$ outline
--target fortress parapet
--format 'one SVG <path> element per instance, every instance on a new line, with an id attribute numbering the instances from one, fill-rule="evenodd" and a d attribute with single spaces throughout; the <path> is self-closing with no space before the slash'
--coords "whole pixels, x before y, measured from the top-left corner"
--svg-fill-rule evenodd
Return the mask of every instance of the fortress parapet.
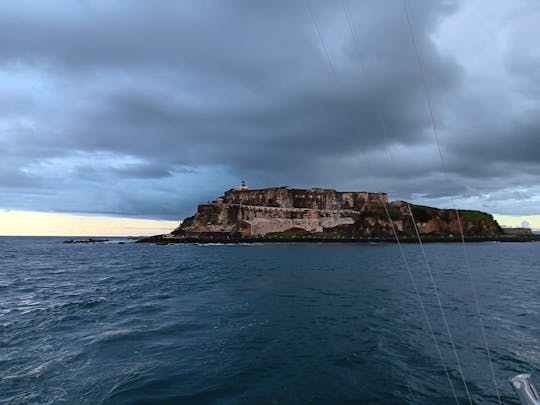
<path id="1" fill-rule="evenodd" d="M 354 224 L 355 218 L 376 206 L 380 207 L 383 202 L 388 203 L 387 193 L 358 192 L 341 192 L 331 189 L 314 188 L 308 189 L 294 189 L 287 187 L 278 187 L 254 190 L 249 190 L 244 181 L 239 189 L 230 189 L 211 203 L 199 205 L 191 226 L 184 230 L 190 235 L 211 234 L 220 234 L 250 236 L 279 232 L 284 232 L 290 229 L 300 229 L 309 232 L 322 232 L 327 229 Z"/>
<path id="2" fill-rule="evenodd" d="M 319 210 L 347 210 L 362 211 L 368 203 L 375 203 L 379 204 L 383 201 L 388 204 L 388 197 L 386 193 L 361 192 L 341 192 L 331 189 L 312 188 L 310 189 L 293 189 L 286 187 L 277 187 L 255 190 L 244 190 L 232 189 L 226 192 L 224 196 L 220 198 L 220 202 L 231 204 L 239 204 L 249 206 L 259 206 L 283 208 L 288 209 L 295 208 L 299 208 Z"/>

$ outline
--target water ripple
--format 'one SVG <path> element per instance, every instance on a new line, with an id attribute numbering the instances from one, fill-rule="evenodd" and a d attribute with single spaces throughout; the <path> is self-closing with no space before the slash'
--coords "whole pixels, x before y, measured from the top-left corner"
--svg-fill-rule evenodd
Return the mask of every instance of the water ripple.
<path id="1" fill-rule="evenodd" d="M 0 238 L 0 402 L 13 403 L 218 403 L 450 403 L 452 399 L 448 383 L 395 245 L 312 245 L 308 244 L 175 246 L 165 249 L 161 246 L 110 243 L 102 245 L 64 245 L 56 238 Z M 484 320 L 504 403 L 517 403 L 506 380 L 516 373 L 536 371 L 540 364 L 540 304 L 533 289 L 539 253 L 536 244 L 470 244 L 469 249 Z M 469 387 L 475 403 L 497 403 L 460 247 L 435 243 L 426 247 Z M 404 246 L 459 398 L 465 402 L 467 398 L 417 245 Z"/>

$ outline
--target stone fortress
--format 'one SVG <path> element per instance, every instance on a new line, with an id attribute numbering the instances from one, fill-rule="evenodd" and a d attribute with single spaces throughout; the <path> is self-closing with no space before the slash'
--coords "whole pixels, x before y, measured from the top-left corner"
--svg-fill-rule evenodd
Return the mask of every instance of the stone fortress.
<path id="1" fill-rule="evenodd" d="M 314 188 L 302 189 L 278 187 L 250 190 L 243 181 L 239 188 L 226 191 L 223 195 L 208 203 L 199 205 L 195 215 L 187 218 L 170 234 L 162 237 L 168 241 L 175 238 L 179 240 L 238 240 L 254 238 L 267 240 L 299 237 L 320 240 L 340 239 L 357 240 L 391 238 L 397 233 L 403 238 L 415 237 L 415 228 L 423 235 L 453 237 L 461 232 L 461 226 L 466 236 L 494 236 L 502 234 L 502 230 L 490 214 L 478 211 L 460 210 L 460 221 L 455 211 L 411 204 L 403 201 L 389 202 L 387 194 L 382 192 L 341 192 L 331 189 Z"/>
<path id="2" fill-rule="evenodd" d="M 366 211 L 373 205 L 380 206 L 383 202 L 388 203 L 387 193 L 360 192 L 339 192 L 332 189 L 313 188 L 309 189 L 292 189 L 288 187 L 276 187 L 250 191 L 244 181 L 239 188 L 226 191 L 224 195 L 209 203 L 199 205 L 192 224 L 188 229 L 190 233 L 199 234 L 204 233 L 238 235 L 244 237 L 263 235 L 282 232 L 292 229 L 298 229 L 313 233 L 322 232 L 326 229 L 355 223 L 355 217 Z"/>
<path id="3" fill-rule="evenodd" d="M 141 239 L 139 243 L 222 243 L 304 241 L 315 242 L 394 241 L 396 237 L 405 242 L 415 242 L 419 234 L 431 241 L 461 241 L 461 235 L 472 241 L 485 240 L 518 241 L 535 239 L 535 235 L 520 229 L 513 234 L 502 229 L 491 214 L 475 210 L 444 209 L 414 204 L 403 201 L 389 201 L 386 192 L 344 192 L 321 188 L 299 189 L 284 186 L 250 190 L 243 181 L 239 188 L 229 190 L 211 202 L 199 204 L 195 215 L 185 218 L 176 229 L 170 233 Z"/>

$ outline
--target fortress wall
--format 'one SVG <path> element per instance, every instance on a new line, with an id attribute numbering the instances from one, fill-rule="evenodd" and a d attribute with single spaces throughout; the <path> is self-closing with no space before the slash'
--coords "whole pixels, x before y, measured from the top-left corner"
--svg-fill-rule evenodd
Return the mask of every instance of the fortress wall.
<path id="1" fill-rule="evenodd" d="M 231 237 L 259 235 L 283 232 L 293 228 L 299 228 L 311 233 L 322 232 L 326 229 L 341 227 L 336 232 L 351 238 L 359 238 L 385 235 L 392 236 L 392 229 L 384 214 L 381 200 L 386 203 L 388 199 L 386 193 L 350 192 L 338 192 L 334 190 L 314 189 L 305 190 L 301 189 L 274 188 L 261 190 L 230 190 L 213 202 L 200 205 L 191 226 L 178 229 L 177 233 L 196 238 L 202 235 L 213 235 Z M 453 210 L 448 210 L 419 206 L 420 215 L 415 216 L 420 234 L 459 234 L 460 224 Z M 461 225 L 466 235 L 499 235 L 502 231 L 496 222 L 488 215 L 466 219 L 462 218 Z M 415 235 L 408 203 L 401 201 L 388 203 L 394 214 L 394 223 L 398 231 L 410 235 Z M 527 234 L 532 231 L 520 229 L 516 232 Z"/>
<path id="2" fill-rule="evenodd" d="M 380 203 L 382 198 L 383 202 L 388 202 L 387 193 L 350 192 L 340 192 L 330 189 L 321 189 L 317 188 L 309 189 L 291 189 L 282 187 L 257 190 L 236 190 L 232 189 L 226 192 L 223 198 L 219 198 L 220 202 L 231 204 L 239 204 L 253 206 L 280 207 L 281 208 L 301 208 L 321 210 L 335 210 L 344 209 L 361 211 L 364 207 L 366 203 Z"/>
<path id="3" fill-rule="evenodd" d="M 285 188 L 268 188 L 270 189 L 256 190 L 238 190 L 232 189 L 226 192 L 223 199 L 223 202 L 231 204 L 240 204 L 254 206 L 266 206 L 273 207 L 292 208 L 293 206 L 292 194 Z"/>
<path id="4" fill-rule="evenodd" d="M 236 206 L 238 209 L 238 220 L 250 221 L 256 218 L 263 219 L 275 218 L 284 219 L 307 220 L 311 220 L 332 219 L 348 217 L 356 212 L 341 210 L 316 210 L 297 208 L 288 209 L 268 207 L 242 206 Z M 226 204 L 222 206 L 226 209 L 230 209 L 231 205 Z"/>
<path id="5" fill-rule="evenodd" d="M 260 235 L 273 232 L 281 232 L 291 228 L 300 228 L 312 232 L 322 232 L 324 228 L 329 228 L 340 225 L 355 223 L 350 216 L 356 212 L 340 210 L 314 210 L 298 208 L 287 209 L 274 207 L 247 206 L 232 204 L 211 203 L 199 205 L 193 224 L 189 230 L 193 232 L 225 232 L 229 233 L 240 232 L 245 236 L 254 235 Z"/>
<path id="6" fill-rule="evenodd" d="M 217 204 L 202 204 L 198 206 L 198 210 L 193 222 L 193 224 L 190 228 L 190 231 L 197 232 L 233 232 L 237 224 L 239 210 L 237 206 L 229 206 Z"/>
<path id="7" fill-rule="evenodd" d="M 251 227 L 249 235 L 263 235 L 275 232 L 283 232 L 293 228 L 299 228 L 311 232 L 323 232 L 324 228 L 331 228 L 340 225 L 353 224 L 354 220 L 351 218 L 332 218 L 310 219 L 292 219 L 270 218 L 256 218 L 248 222 Z"/>

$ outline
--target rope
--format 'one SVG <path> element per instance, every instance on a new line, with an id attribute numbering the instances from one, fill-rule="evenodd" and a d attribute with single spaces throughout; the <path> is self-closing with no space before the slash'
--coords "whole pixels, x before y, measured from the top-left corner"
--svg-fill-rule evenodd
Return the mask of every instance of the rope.
<path id="1" fill-rule="evenodd" d="M 393 222 L 390 215 L 385 201 L 381 197 L 381 201 L 383 205 L 390 225 L 402 257 L 410 280 L 412 285 L 419 305 L 428 329 L 434 343 L 438 355 L 442 364 L 444 372 L 448 380 L 452 394 L 457 405 L 459 405 L 459 402 L 443 356 L 432 326 L 430 319 L 428 315 L 423 301 L 419 293 L 418 287 L 415 279 L 401 244 Z"/>
<path id="2" fill-rule="evenodd" d="M 404 262 L 407 272 L 415 293 L 419 305 L 428 329 L 434 343 L 438 355 L 442 364 L 444 372 L 448 380 L 449 385 L 456 404 L 460 405 L 449 372 L 437 339 L 434 333 L 432 325 L 423 301 L 419 293 L 417 284 L 408 261 L 402 247 L 398 236 L 391 218 L 385 201 L 381 198 L 385 211 L 397 244 Z M 353 39 L 354 48 L 359 58 L 359 62 L 362 68 L 361 58 L 361 54 L 359 49 L 357 36 L 353 27 L 351 15 L 345 0 L 342 0 L 342 5 L 350 32 Z M 385 137 L 388 138 L 387 130 L 383 115 L 379 112 L 380 123 Z M 397 167 L 390 152 L 389 153 L 390 159 L 395 171 L 397 171 Z M 449 328 L 447 328 L 448 334 L 453 347 L 455 348 Z M 445 324 L 447 325 L 442 306 L 439 299 L 440 308 L 444 316 Z M 418 233 L 418 238 L 420 245 L 422 242 Z M 468 393 L 467 387 L 465 383 L 465 388 Z M 426 264 L 429 266 L 426 258 Z M 415 222 L 413 216 L 413 222 Z M 456 355 L 458 354 L 454 351 Z"/>
<path id="3" fill-rule="evenodd" d="M 458 371 L 461 377 L 470 405 L 473 404 L 463 371 L 460 359 L 455 346 L 453 338 L 440 297 L 438 292 L 438 288 L 433 277 L 432 271 L 424 248 L 416 222 L 409 204 L 407 203 L 409 211 L 418 240 L 419 244 L 430 280 L 437 302 L 445 328 L 449 338 L 454 356 L 458 367 Z"/>
<path id="4" fill-rule="evenodd" d="M 351 15 L 345 0 L 342 0 L 342 7 L 346 16 L 347 21 L 350 32 L 353 40 L 354 48 L 357 53 L 359 58 L 359 62 L 361 63 L 361 54 L 357 45 L 357 37 L 356 32 L 353 27 Z"/>
<path id="5" fill-rule="evenodd" d="M 465 242 L 464 232 L 459 214 L 459 210 L 456 207 L 454 198 L 451 195 L 451 200 L 457 219 L 463 247 L 464 253 L 465 266 L 468 274 L 475 306 L 476 313 L 481 329 L 482 337 L 490 368 L 492 380 L 494 384 L 499 405 L 502 405 L 500 394 L 495 372 L 483 321 L 476 286 L 472 274 L 469 255 Z M 411 37 L 417 61 L 420 68 L 422 82 L 430 117 L 433 134 L 435 139 L 445 179 L 448 180 L 447 169 L 442 153 L 433 111 L 431 98 L 426 76 L 425 68 L 422 62 L 416 41 L 414 28 L 408 6 L 407 0 L 403 0 L 404 8 Z"/>
<path id="6" fill-rule="evenodd" d="M 322 36 L 318 19 L 312 9 L 310 2 L 310 0 L 306 0 L 306 5 L 310 15 L 313 21 L 318 37 L 329 65 L 331 71 L 335 79 L 339 82 L 334 66 L 331 59 L 325 42 L 324 41 Z"/>
<path id="7" fill-rule="evenodd" d="M 458 367 L 459 372 L 463 381 L 469 402 L 472 405 L 472 400 L 466 383 L 461 364 L 446 317 L 444 309 L 438 293 L 437 288 L 422 242 L 410 205 L 408 207 L 426 266 L 438 305 L 442 315 L 443 320 L 453 351 Z M 428 324 L 428 328 L 436 344 L 436 349 L 443 364 L 444 371 L 447 376 L 456 403 L 459 404 L 456 393 L 450 378 L 447 367 L 434 334 L 432 326 L 418 291 L 418 288 L 413 276 L 412 278 L 413 286 L 421 305 L 422 311 Z M 324 52 L 331 70 L 335 78 L 339 83 L 335 69 L 320 31 L 319 22 L 312 10 L 309 0 L 306 0 L 307 8 L 311 16 Z M 347 18 L 347 22 L 353 36 L 353 40 L 355 40 L 355 35 L 350 16 L 348 11 L 344 2 L 342 2 L 343 8 Z M 404 257 L 408 272 L 412 276 L 409 265 L 392 223 L 392 228 L 403 258 Z M 392 221 L 385 203 L 383 204 L 390 221 Z M 383 129 L 386 130 L 383 121 Z"/>

